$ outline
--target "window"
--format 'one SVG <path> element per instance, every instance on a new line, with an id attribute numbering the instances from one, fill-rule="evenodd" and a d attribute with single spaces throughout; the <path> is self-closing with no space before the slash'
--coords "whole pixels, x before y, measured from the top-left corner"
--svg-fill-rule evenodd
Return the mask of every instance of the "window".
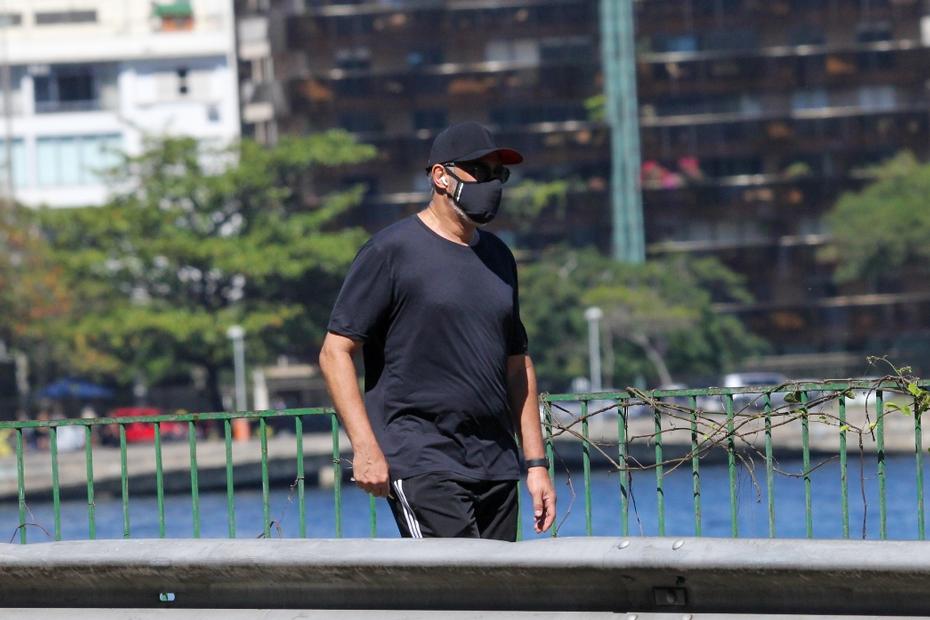
<path id="1" fill-rule="evenodd" d="M 121 137 L 117 134 L 43 137 L 37 140 L 37 185 L 45 187 L 83 185 L 93 184 L 99 182 L 101 173 L 118 162 L 118 150 L 122 144 Z"/>
<path id="2" fill-rule="evenodd" d="M 177 68 L 176 72 L 178 80 L 178 95 L 182 97 L 188 95 L 189 91 L 188 80 L 188 71 L 187 67 Z"/>
<path id="3" fill-rule="evenodd" d="M 361 97 L 370 95 L 371 91 L 371 80 L 366 78 L 348 78 L 332 81 L 336 94 L 340 96 L 351 97 Z"/>
<path id="4" fill-rule="evenodd" d="M 793 46 L 812 45 L 824 45 L 826 42 L 825 34 L 821 26 L 814 24 L 808 23 L 796 26 L 791 29 L 789 33 L 789 44 Z"/>
<path id="5" fill-rule="evenodd" d="M 896 55 L 892 53 L 884 51 L 864 51 L 858 53 L 856 56 L 858 68 L 865 71 L 869 70 L 890 69 L 894 67 Z"/>
<path id="6" fill-rule="evenodd" d="M 696 35 L 692 34 L 682 34 L 678 35 L 655 35 L 653 38 L 653 47 L 656 52 L 694 52 L 698 50 L 698 40 Z"/>
<path id="7" fill-rule="evenodd" d="M 406 61 L 408 66 L 412 68 L 442 64 L 443 60 L 443 54 L 441 48 L 422 48 L 411 51 L 407 54 Z"/>
<path id="8" fill-rule="evenodd" d="M 101 103 L 98 93 L 97 76 L 92 68 L 85 65 L 53 68 L 42 74 L 34 76 L 34 86 L 36 111 L 40 113 L 47 112 L 58 112 L 92 110 L 100 109 Z"/>
<path id="9" fill-rule="evenodd" d="M 856 38 L 857 42 L 862 43 L 871 43 L 876 42 L 889 41 L 893 39 L 892 28 L 890 24 L 886 22 L 878 22 L 874 23 L 867 23 L 861 24 L 857 27 Z"/>
<path id="10" fill-rule="evenodd" d="M 371 51 L 366 47 L 358 47 L 354 48 L 342 49 L 336 51 L 335 56 L 335 63 L 338 68 L 344 70 L 366 70 L 370 68 L 371 62 Z"/>
<path id="11" fill-rule="evenodd" d="M 758 40 L 757 33 L 751 30 L 739 29 L 714 31 L 706 33 L 702 38 L 702 49 L 706 50 L 725 51 L 737 51 L 757 49 L 758 45 Z"/>
<path id="12" fill-rule="evenodd" d="M 826 58 L 821 55 L 814 55 L 810 56 L 800 56 L 794 59 L 795 79 L 797 84 L 802 87 L 819 84 L 823 83 L 827 70 L 826 65 Z"/>
<path id="13" fill-rule="evenodd" d="M 36 12 L 35 16 L 35 24 L 40 25 L 76 24 L 79 23 L 93 23 L 97 21 L 97 14 L 96 10 L 70 10 L 66 11 Z"/>
<path id="14" fill-rule="evenodd" d="M 14 116 L 20 114 L 22 111 L 24 97 L 21 86 L 24 71 L 22 67 L 12 67 L 10 81 L 11 92 L 9 94 L 9 98 L 10 108 Z M 0 116 L 4 113 L 5 102 L 6 97 L 0 95 Z M 3 87 L 0 87 L 1 92 Z"/>
<path id="15" fill-rule="evenodd" d="M 26 173 L 26 164 L 25 145 L 22 139 L 14 139 L 11 146 L 10 153 L 12 160 L 12 174 L 14 187 L 21 187 L 26 186 L 27 182 Z M 7 149 L 5 141 L 0 138 L 0 186 L 6 185 L 6 165 Z"/>
<path id="16" fill-rule="evenodd" d="M 413 121 L 414 129 L 433 129 L 431 130 L 442 129 L 448 125 L 447 113 L 445 109 L 431 109 L 429 110 L 415 110 L 413 113 Z"/>
<path id="17" fill-rule="evenodd" d="M 371 132 L 382 132 L 383 126 L 380 119 L 371 114 L 359 112 L 342 113 L 339 118 L 339 126 L 347 131 L 356 133 Z"/>
<path id="18" fill-rule="evenodd" d="M 22 21 L 22 15 L 18 13 L 2 12 L 0 15 L 0 27 L 6 27 L 17 26 L 21 25 Z"/>
<path id="19" fill-rule="evenodd" d="M 540 58 L 544 62 L 586 62 L 595 56 L 593 43 L 590 37 L 573 37 L 569 38 L 546 39 L 541 41 L 539 51 Z"/>
<path id="20" fill-rule="evenodd" d="M 487 43 L 485 50 L 485 60 L 491 62 L 517 62 L 531 64 L 538 64 L 540 56 L 539 42 L 531 39 L 516 40 L 504 39 L 497 39 Z"/>
<path id="21" fill-rule="evenodd" d="M 825 108 L 829 105 L 827 93 L 825 89 L 819 88 L 814 89 L 806 89 L 793 92 L 791 98 L 791 104 L 792 110 L 799 110 Z"/>
<path id="22" fill-rule="evenodd" d="M 894 109 L 897 99 L 897 92 L 894 86 L 886 85 L 869 85 L 865 86 L 860 86 L 858 90 L 858 99 L 860 107 L 866 110 L 883 110 Z"/>

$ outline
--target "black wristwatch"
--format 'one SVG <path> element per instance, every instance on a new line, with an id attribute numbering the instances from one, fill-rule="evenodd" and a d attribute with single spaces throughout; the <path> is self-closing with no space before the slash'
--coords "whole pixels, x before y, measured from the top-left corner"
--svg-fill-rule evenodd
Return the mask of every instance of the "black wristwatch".
<path id="1" fill-rule="evenodd" d="M 534 467 L 543 467 L 547 469 L 549 468 L 549 461 L 547 457 L 542 457 L 544 458 L 530 459 L 525 460 L 525 466 L 527 470 Z"/>

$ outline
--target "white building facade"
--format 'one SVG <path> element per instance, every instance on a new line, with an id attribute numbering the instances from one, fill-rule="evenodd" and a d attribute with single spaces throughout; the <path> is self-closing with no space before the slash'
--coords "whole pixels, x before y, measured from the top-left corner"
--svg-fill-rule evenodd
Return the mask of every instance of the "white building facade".
<path id="1" fill-rule="evenodd" d="M 233 0 L 0 0 L 0 77 L 2 124 L 0 131 L 0 186 L 18 201 L 26 205 L 77 206 L 102 204 L 108 195 L 99 173 L 117 161 L 116 152 L 139 153 L 146 135 L 187 135 L 222 144 L 239 137 L 240 128 L 235 46 Z"/>

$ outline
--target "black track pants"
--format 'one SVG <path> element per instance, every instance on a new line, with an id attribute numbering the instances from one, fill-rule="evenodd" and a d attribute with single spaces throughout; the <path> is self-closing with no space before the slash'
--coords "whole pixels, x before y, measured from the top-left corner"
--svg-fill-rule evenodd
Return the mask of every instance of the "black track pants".
<path id="1" fill-rule="evenodd" d="M 388 500 L 402 537 L 422 538 L 437 537 L 480 538 L 515 541 L 518 515 L 517 481 L 469 481 L 449 479 L 447 474 L 426 474 L 405 479 L 392 479 L 391 494 Z"/>

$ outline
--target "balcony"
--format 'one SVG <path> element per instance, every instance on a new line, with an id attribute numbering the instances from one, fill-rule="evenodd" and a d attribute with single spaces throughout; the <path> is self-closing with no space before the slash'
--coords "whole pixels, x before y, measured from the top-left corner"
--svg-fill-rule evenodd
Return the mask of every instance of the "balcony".
<path id="1" fill-rule="evenodd" d="M 920 41 L 915 39 L 900 39 L 894 40 L 867 42 L 849 45 L 829 44 L 768 46 L 749 49 L 677 51 L 667 52 L 650 52 L 638 54 L 636 61 L 647 64 L 657 64 L 712 61 L 718 60 L 748 58 L 767 58 L 772 59 L 864 52 L 894 52 L 923 49 L 927 47 Z"/>
<path id="2" fill-rule="evenodd" d="M 105 109 L 102 100 L 98 99 L 90 100 L 60 101 L 39 101 L 35 102 L 35 111 L 40 114 L 51 113 L 67 113 L 80 112 L 99 111 Z"/>
<path id="3" fill-rule="evenodd" d="M 578 0 L 458 0 L 451 2 L 444 0 L 394 0 L 389 2 L 379 1 L 313 0 L 308 0 L 306 13 L 314 17 L 334 17 L 368 15 L 376 15 L 401 11 L 407 13 L 422 11 L 452 11 L 456 12 L 479 11 L 497 11 L 511 9 L 521 9 L 559 5 L 579 5 Z M 588 4 L 593 6 L 593 2 L 589 0 Z"/>
<path id="4" fill-rule="evenodd" d="M 118 105 L 117 67 L 114 63 L 104 64 L 35 66 L 31 71 L 34 90 L 34 104 L 36 113 L 41 114 L 85 112 L 116 109 Z"/>

